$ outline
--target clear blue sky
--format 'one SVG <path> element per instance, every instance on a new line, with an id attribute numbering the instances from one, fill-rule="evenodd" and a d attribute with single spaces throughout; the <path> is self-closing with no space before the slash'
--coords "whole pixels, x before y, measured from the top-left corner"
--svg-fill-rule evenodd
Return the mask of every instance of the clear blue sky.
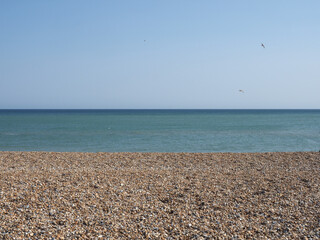
<path id="1" fill-rule="evenodd" d="M 248 0 L 118 0 L 89 1 L 85 0 L 57 0 L 53 1 L 33 0 L 2 0 L 0 4 L 0 108 L 90 108 L 218 108 L 320 108 L 320 0 L 270 0 L 266 1 Z M 264 42 L 265 48 L 260 46 Z"/>

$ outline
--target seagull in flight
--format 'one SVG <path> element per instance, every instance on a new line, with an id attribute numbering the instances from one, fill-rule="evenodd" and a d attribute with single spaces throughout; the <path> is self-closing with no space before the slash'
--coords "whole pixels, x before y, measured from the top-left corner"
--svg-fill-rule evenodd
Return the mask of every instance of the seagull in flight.
<path id="1" fill-rule="evenodd" d="M 265 47 L 265 46 L 262 42 L 261 45 L 264 49 Z"/>

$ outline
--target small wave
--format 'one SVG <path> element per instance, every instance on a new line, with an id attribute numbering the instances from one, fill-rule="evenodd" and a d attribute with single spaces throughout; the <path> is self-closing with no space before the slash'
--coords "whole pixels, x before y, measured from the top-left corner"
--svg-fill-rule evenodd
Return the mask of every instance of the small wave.
<path id="1" fill-rule="evenodd" d="M 0 135 L 11 136 L 16 136 L 21 135 L 17 133 L 3 132 L 5 133 L 0 133 Z"/>

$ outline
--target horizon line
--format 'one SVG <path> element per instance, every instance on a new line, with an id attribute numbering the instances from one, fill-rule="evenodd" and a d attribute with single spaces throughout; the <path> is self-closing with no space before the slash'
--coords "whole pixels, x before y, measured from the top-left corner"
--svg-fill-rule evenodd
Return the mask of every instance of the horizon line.
<path id="1" fill-rule="evenodd" d="M 87 110 L 85 111 L 92 110 L 127 110 L 125 111 L 132 110 L 182 110 L 320 110 L 320 108 L 0 108 L 0 111 L 9 110 L 67 110 L 65 111 L 72 110 Z"/>

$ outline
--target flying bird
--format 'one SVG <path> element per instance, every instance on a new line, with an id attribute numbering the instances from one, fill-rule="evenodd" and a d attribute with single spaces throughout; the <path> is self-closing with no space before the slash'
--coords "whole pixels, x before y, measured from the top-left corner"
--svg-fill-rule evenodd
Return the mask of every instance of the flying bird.
<path id="1" fill-rule="evenodd" d="M 240 89 L 239 92 L 244 93 L 244 91 Z"/>
<path id="2" fill-rule="evenodd" d="M 264 49 L 265 47 L 265 46 L 262 42 L 261 45 Z"/>

